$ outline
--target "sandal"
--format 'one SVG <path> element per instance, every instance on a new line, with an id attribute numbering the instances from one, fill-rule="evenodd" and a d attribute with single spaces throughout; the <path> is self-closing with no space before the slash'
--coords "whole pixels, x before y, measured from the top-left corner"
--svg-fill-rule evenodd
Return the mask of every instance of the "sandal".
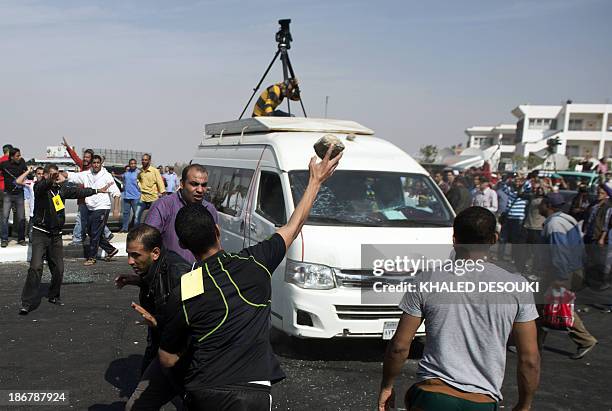
<path id="1" fill-rule="evenodd" d="M 83 264 L 85 266 L 91 266 L 95 264 L 96 264 L 96 260 L 92 258 L 90 258 L 86 260 Z"/>

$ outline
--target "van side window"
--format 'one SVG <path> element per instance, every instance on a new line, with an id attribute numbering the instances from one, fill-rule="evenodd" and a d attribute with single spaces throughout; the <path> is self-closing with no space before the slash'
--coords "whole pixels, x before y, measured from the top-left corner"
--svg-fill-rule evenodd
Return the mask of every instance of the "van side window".
<path id="1" fill-rule="evenodd" d="M 225 167 L 209 167 L 209 185 L 210 189 L 208 194 L 212 203 L 219 212 L 233 216 L 239 215 L 246 204 L 247 194 L 251 179 L 253 175 L 253 170 Z"/>
<path id="2" fill-rule="evenodd" d="M 280 177 L 275 173 L 262 171 L 259 186 L 256 212 L 268 220 L 276 225 L 284 225 L 286 222 L 286 215 L 284 199 Z"/>

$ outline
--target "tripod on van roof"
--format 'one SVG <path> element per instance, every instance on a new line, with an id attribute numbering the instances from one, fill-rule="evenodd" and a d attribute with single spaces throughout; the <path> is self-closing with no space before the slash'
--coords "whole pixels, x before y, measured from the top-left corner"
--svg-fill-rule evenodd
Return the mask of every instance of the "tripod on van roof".
<path id="1" fill-rule="evenodd" d="M 289 29 L 290 19 L 282 19 L 278 21 L 281 27 L 276 34 L 276 40 L 278 44 L 278 48 L 273 58 L 259 82 L 253 90 L 253 93 L 244 108 L 239 118 L 242 119 L 252 100 L 256 94 L 271 68 L 279 56 L 280 55 L 283 68 L 283 80 L 286 82 L 291 79 L 295 79 L 295 74 L 289 57 L 288 50 L 291 46 L 292 37 Z M 305 117 L 307 117 L 301 97 L 300 98 L 300 104 Z M 290 99 L 287 98 L 288 113 L 291 114 L 290 103 Z M 299 93 L 299 89 L 295 90 Z"/>

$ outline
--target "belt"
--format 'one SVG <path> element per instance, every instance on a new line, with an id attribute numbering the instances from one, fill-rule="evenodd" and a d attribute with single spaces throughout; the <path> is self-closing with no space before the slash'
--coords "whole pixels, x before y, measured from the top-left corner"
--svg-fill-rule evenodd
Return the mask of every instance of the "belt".
<path id="1" fill-rule="evenodd" d="M 440 393 L 473 402 L 480 403 L 496 403 L 497 401 L 488 395 L 479 393 L 472 393 L 459 390 L 447 384 L 439 379 L 435 378 L 433 379 L 429 379 L 416 384 L 414 385 L 423 391 Z"/>

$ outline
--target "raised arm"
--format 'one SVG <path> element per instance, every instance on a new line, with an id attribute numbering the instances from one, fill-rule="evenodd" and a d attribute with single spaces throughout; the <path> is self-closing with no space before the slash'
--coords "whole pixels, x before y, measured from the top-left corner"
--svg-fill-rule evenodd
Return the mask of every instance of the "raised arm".
<path id="1" fill-rule="evenodd" d="M 517 376 L 517 382 L 519 394 L 519 401 L 512 411 L 526 411 L 530 410 L 534 395 L 539 384 L 540 372 L 540 356 L 537 341 L 537 329 L 534 321 L 518 322 L 513 325 L 513 332 L 517 348 L 518 359 Z"/>
<path id="2" fill-rule="evenodd" d="M 62 143 L 68 152 L 70 156 L 77 166 L 81 169 L 83 168 L 83 162 L 82 160 L 73 148 L 68 144 L 68 143 L 64 136 L 62 139 Z"/>
<path id="3" fill-rule="evenodd" d="M 302 198 L 295 209 L 286 225 L 278 229 L 277 233 L 283 237 L 287 250 L 301 230 L 309 214 L 321 185 L 325 181 L 332 175 L 338 165 L 343 152 L 333 159 L 330 158 L 333 146 L 331 144 L 323 160 L 318 163 L 315 156 L 311 158 L 309 166 L 310 175 L 308 184 Z"/>
<path id="4" fill-rule="evenodd" d="M 18 185 L 24 186 L 25 185 L 25 181 L 27 178 L 28 174 L 32 171 L 31 169 L 27 169 L 26 171 L 16 178 L 15 183 Z"/>

